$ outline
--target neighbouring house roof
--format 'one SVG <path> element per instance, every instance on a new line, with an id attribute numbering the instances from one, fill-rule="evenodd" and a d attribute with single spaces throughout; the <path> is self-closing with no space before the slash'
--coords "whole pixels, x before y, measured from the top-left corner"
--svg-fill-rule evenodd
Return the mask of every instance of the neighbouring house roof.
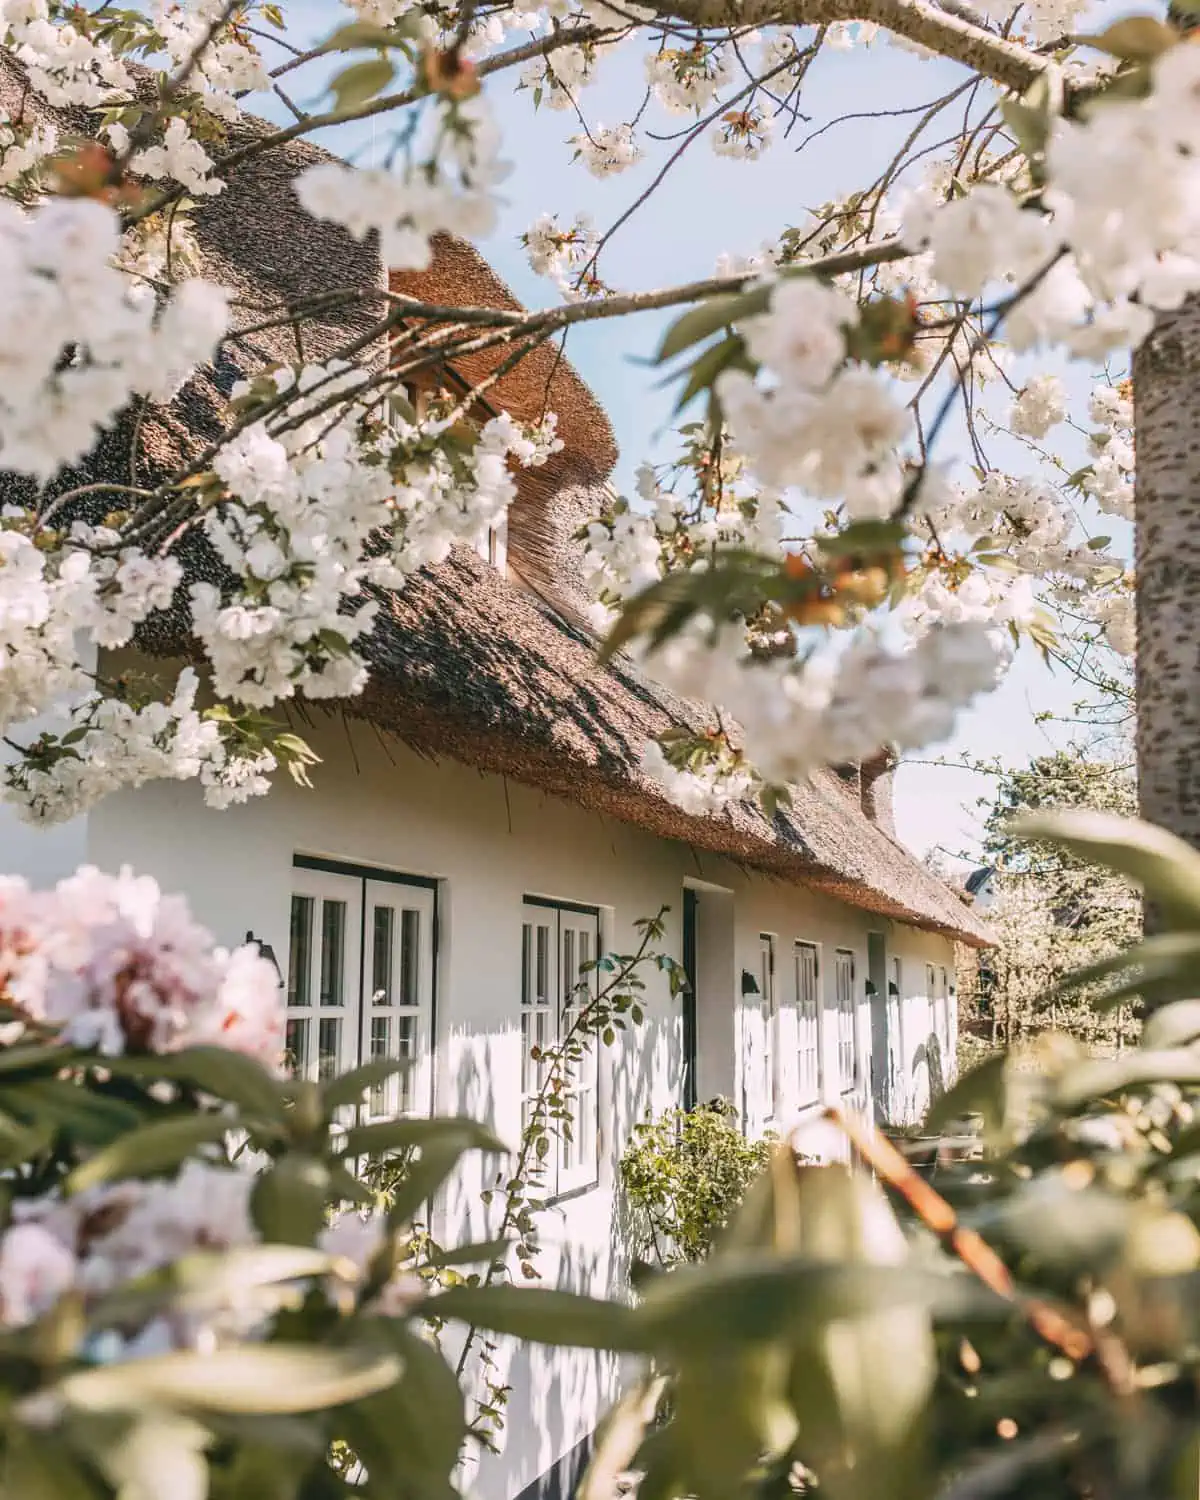
<path id="1" fill-rule="evenodd" d="M 623 659 L 603 668 L 575 608 L 573 530 L 595 500 L 617 454 L 611 428 L 596 398 L 555 349 L 488 393 L 521 417 L 537 417 L 547 405 L 559 411 L 565 452 L 523 486 L 510 520 L 509 553 L 527 586 L 502 575 L 465 548 L 413 578 L 401 594 L 388 597 L 366 649 L 373 670 L 367 691 L 343 709 L 386 728 L 420 751 L 499 773 L 643 828 L 827 892 L 850 904 L 983 947 L 992 941 L 987 928 L 952 891 L 866 816 L 858 793 L 830 771 L 817 774 L 772 821 L 748 803 L 710 817 L 685 814 L 639 768 L 645 741 L 671 726 L 712 727 L 705 709 L 670 696 Z M 289 186 L 296 173 L 329 155 L 300 140 L 248 158 L 219 196 L 201 200 L 191 218 L 207 275 L 234 289 L 236 325 L 260 324 L 281 303 L 344 290 L 378 289 L 378 297 L 324 309 L 304 325 L 303 345 L 286 325 L 231 338 L 214 367 L 198 374 L 170 406 L 143 414 L 141 483 L 166 474 L 220 433 L 222 407 L 234 382 L 270 361 L 323 358 L 381 316 L 385 278 L 376 247 L 305 215 Z M 472 247 L 440 236 L 430 271 L 392 280 L 392 288 L 432 301 L 517 307 L 516 299 Z M 86 463 L 56 481 L 63 486 L 99 479 L 129 480 L 131 418 L 103 437 Z M 183 612 L 157 617 L 141 639 L 150 651 L 174 654 L 187 639 Z M 0 104 L 16 113 L 24 90 L 17 65 L 0 51 Z M 222 576 L 208 545 L 193 536 L 186 544 L 185 566 L 193 576 Z M 232 147 L 259 141 L 269 127 L 253 120 L 232 128 Z M 37 105 L 38 113 L 78 133 L 88 119 Z M 7 475 L 6 494 L 27 497 L 30 489 Z"/>
<path id="2" fill-rule="evenodd" d="M 974 870 L 968 875 L 964 884 L 964 890 L 971 895 L 977 894 L 987 883 L 994 874 L 993 868 L 984 866 Z"/>

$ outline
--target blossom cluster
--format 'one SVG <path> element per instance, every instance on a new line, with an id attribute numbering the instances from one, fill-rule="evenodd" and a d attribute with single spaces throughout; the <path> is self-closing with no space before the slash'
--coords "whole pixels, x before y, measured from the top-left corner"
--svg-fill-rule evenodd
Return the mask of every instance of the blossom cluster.
<path id="1" fill-rule="evenodd" d="M 897 503 L 904 484 L 894 454 L 912 431 L 911 416 L 897 399 L 887 375 L 848 359 L 847 329 L 859 321 L 854 302 L 839 290 L 807 277 L 777 281 L 766 314 L 746 320 L 744 334 L 749 354 L 764 367 L 759 377 L 737 368 L 720 375 L 716 386 L 738 447 L 761 482 L 777 490 L 796 485 L 814 498 L 842 501 L 850 517 L 885 513 Z"/>
<path id="2" fill-rule="evenodd" d="M 27 1022 L 54 1027 L 61 1042 L 110 1054 L 174 1051 L 192 1045 L 216 1045 L 248 1054 L 269 1065 L 278 1065 L 282 1053 L 283 1009 L 276 969 L 250 945 L 230 951 L 214 947 L 211 934 L 193 919 L 183 898 L 163 895 L 154 880 L 123 870 L 113 877 L 87 866 L 59 883 L 53 890 L 39 892 L 17 877 L 0 878 L 0 998 Z"/>
<path id="3" fill-rule="evenodd" d="M 155 779 L 200 780 L 206 804 L 219 810 L 266 793 L 278 761 L 270 750 L 241 744 L 232 721 L 197 710 L 198 679 L 192 667 L 183 669 L 170 696 L 138 704 L 92 692 L 72 703 L 59 732 L 46 730 L 0 771 L 0 796 L 26 821 L 42 826 L 67 821 L 84 812 L 115 791 L 135 789 Z"/>
<path id="4" fill-rule="evenodd" d="M 591 175 L 602 179 L 624 171 L 638 162 L 642 154 L 630 125 L 626 124 L 610 127 L 600 123 L 570 138 L 570 142 L 575 148 L 576 159 L 581 160 Z"/>
<path id="5" fill-rule="evenodd" d="M 205 106 L 224 119 L 236 119 L 240 113 L 239 96 L 269 90 L 271 80 L 251 35 L 243 28 L 219 30 L 219 24 L 229 9 L 224 0 L 155 0 L 154 26 L 175 68 L 182 68 L 195 60 L 188 84 L 202 93 Z"/>
<path id="6" fill-rule="evenodd" d="M 446 420 L 395 418 L 372 435 L 363 428 L 372 410 L 354 397 L 363 375 L 353 367 L 311 365 L 297 371 L 282 366 L 273 377 L 273 389 L 297 389 L 284 429 L 275 434 L 266 421 L 251 424 L 221 450 L 214 467 L 230 498 L 207 515 L 205 531 L 240 587 L 230 599 L 216 585 L 198 581 L 190 586 L 194 629 L 208 656 L 217 695 L 257 708 L 302 693 L 310 699 L 352 696 L 363 689 L 366 665 L 354 646 L 370 631 L 378 606 L 366 587 L 398 588 L 415 569 L 444 560 L 456 543 L 477 546 L 503 518 L 517 491 L 510 463 L 536 467 L 558 447 L 553 418 L 528 433 L 504 413 L 486 422 L 472 448 L 452 457 L 441 439 Z M 340 397 L 342 409 L 331 418 L 327 404 Z"/>
<path id="7" fill-rule="evenodd" d="M 904 237 L 915 247 L 928 248 L 932 275 L 954 298 L 974 300 L 1004 283 L 1016 291 L 1004 322 L 1007 341 L 1020 352 L 1054 341 L 1079 358 L 1099 360 L 1114 350 L 1137 345 L 1152 327 L 1154 310 L 1176 309 L 1200 284 L 1200 175 L 1195 149 L 1200 136 L 1200 113 L 1196 107 L 1200 60 L 1194 47 L 1169 48 L 1153 65 L 1153 88 L 1144 99 L 1103 98 L 1080 119 L 1055 118 L 1045 148 L 1047 184 L 1040 196 L 1026 203 L 1000 183 L 976 183 L 966 194 L 938 203 L 926 194 L 914 194 L 903 215 Z"/>
<path id="8" fill-rule="evenodd" d="M 992 619 L 938 623 L 908 642 L 893 643 L 875 628 L 862 628 L 841 641 L 817 642 L 795 655 L 762 660 L 748 653 L 740 626 L 701 621 L 643 658 L 645 669 L 665 686 L 687 698 L 706 698 L 719 704 L 740 725 L 745 759 L 764 781 L 780 786 L 801 781 L 819 766 L 861 760 L 887 742 L 903 750 L 946 738 L 960 709 L 995 686 L 1007 663 L 1012 644 Z M 682 790 L 670 766 L 664 770 L 652 753 L 644 769 L 658 770 L 669 792 Z"/>
<path id="9" fill-rule="evenodd" d="M 0 387 L 0 465 L 44 480 L 88 452 L 99 434 L 134 395 L 168 401 L 197 364 L 210 359 L 228 324 L 227 293 L 203 279 L 192 278 L 176 286 L 160 310 L 149 290 L 134 283 L 113 264 L 121 245 L 120 221 L 111 209 L 90 199 L 57 199 L 26 212 L 10 201 L 0 201 L 0 277 L 6 290 L 0 313 L 5 378 Z"/>
<path id="10" fill-rule="evenodd" d="M 499 133 L 481 97 L 442 110 L 428 154 L 397 169 L 353 167 L 333 160 L 309 167 L 295 179 L 294 189 L 303 207 L 315 217 L 339 223 L 358 239 L 377 232 L 384 263 L 392 269 L 426 269 L 432 261 L 431 237 L 445 231 L 471 239 L 484 237 L 494 228 L 496 208 L 493 188 L 507 175 L 508 168 L 499 155 Z"/>
<path id="11" fill-rule="evenodd" d="M 171 1053 L 193 1046 L 221 1047 L 246 1054 L 273 1071 L 282 1063 L 284 1001 L 275 967 L 251 944 L 230 952 L 216 947 L 180 897 L 164 896 L 154 881 L 123 869 L 116 877 L 83 867 L 52 890 L 36 891 L 17 878 L 0 879 L 0 996 L 8 1013 L 4 1045 L 48 1039 L 110 1059 L 127 1054 Z M 99 1298 L 190 1256 L 231 1251 L 260 1242 L 252 1201 L 261 1162 L 244 1150 L 231 1165 L 215 1147 L 206 1147 L 169 1177 L 104 1182 L 67 1195 L 55 1187 L 15 1199 L 8 1226 L 0 1236 L 0 1326 L 11 1330 L 37 1322 L 69 1293 L 86 1313 Z M 211 1293 L 196 1291 L 184 1305 L 131 1304 L 125 1317 L 88 1336 L 82 1356 L 93 1365 L 240 1340 L 259 1334 L 273 1305 L 225 1282 Z M 316 1246 L 333 1259 L 328 1294 L 355 1296 L 393 1231 L 381 1212 L 341 1214 L 319 1233 Z M 423 1283 L 397 1264 L 370 1309 L 384 1315 L 402 1314 L 421 1293 Z M 174 1084 L 159 1080 L 159 1102 L 169 1101 Z"/>
<path id="12" fill-rule="evenodd" d="M 186 1162 L 174 1178 L 118 1181 L 65 1198 L 58 1193 L 16 1201 L 11 1225 L 0 1237 L 0 1327 L 24 1327 L 49 1313 L 67 1292 L 82 1298 L 85 1306 L 130 1282 L 176 1265 L 187 1256 L 237 1250 L 261 1242 L 250 1211 L 256 1176 L 252 1169 L 194 1158 Z M 191 1298 L 188 1305 L 94 1334 L 84 1354 L 99 1364 L 151 1356 L 189 1347 L 207 1348 L 240 1341 L 260 1330 L 269 1307 L 250 1293 L 224 1289 L 220 1294 Z M 319 1235 L 317 1248 L 336 1258 L 338 1279 L 350 1289 L 362 1282 L 388 1231 L 383 1215 L 346 1212 L 334 1219 Z M 423 1283 L 403 1270 L 395 1272 L 376 1297 L 373 1310 L 387 1316 L 401 1315 L 422 1295 Z"/>
<path id="13" fill-rule="evenodd" d="M 575 282 L 598 246 L 599 236 L 587 215 L 577 215 L 569 226 L 563 228 L 554 214 L 543 214 L 522 237 L 531 268 L 536 274 L 547 277 L 555 283 L 564 297 L 571 301 L 578 296 Z"/>

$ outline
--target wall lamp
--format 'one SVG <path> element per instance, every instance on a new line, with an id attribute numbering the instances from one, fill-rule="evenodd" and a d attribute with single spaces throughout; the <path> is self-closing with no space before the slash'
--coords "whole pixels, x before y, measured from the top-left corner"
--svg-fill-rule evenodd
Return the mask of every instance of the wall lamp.
<path id="1" fill-rule="evenodd" d="M 283 976 L 273 946 L 256 937 L 252 930 L 247 930 L 244 943 L 256 946 L 261 957 L 271 963 L 275 970 L 279 984 L 283 985 Z"/>

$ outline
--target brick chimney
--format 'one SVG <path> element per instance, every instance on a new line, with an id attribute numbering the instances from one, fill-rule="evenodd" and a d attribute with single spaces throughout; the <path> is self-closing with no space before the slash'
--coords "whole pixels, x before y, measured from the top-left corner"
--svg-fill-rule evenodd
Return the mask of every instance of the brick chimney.
<path id="1" fill-rule="evenodd" d="M 889 837 L 895 838 L 893 798 L 894 773 L 898 758 L 894 750 L 888 746 L 860 763 L 860 793 L 862 809 L 867 818 Z"/>

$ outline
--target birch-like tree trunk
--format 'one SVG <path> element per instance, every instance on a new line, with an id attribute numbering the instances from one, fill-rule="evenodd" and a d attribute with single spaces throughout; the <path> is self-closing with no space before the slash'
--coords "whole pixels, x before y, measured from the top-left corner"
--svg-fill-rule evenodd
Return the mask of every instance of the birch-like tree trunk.
<path id="1" fill-rule="evenodd" d="M 1178 312 L 1161 317 L 1134 360 L 1135 427 L 1137 446 L 1136 493 L 1137 649 L 1137 757 L 1141 814 L 1200 848 L 1200 300 L 1192 299 Z"/>

